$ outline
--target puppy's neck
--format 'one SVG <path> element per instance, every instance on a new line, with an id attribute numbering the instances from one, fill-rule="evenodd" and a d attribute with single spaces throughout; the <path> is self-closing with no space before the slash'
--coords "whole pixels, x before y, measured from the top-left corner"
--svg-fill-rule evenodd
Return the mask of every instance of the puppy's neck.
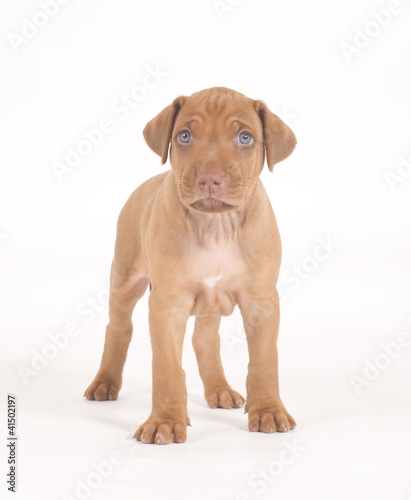
<path id="1" fill-rule="evenodd" d="M 166 190 L 166 213 L 175 215 L 168 222 L 174 226 L 175 232 L 184 235 L 184 239 L 189 239 L 188 234 L 192 235 L 192 240 L 196 242 L 200 247 L 217 248 L 236 241 L 243 241 L 253 234 L 257 226 L 263 209 L 261 205 L 261 195 L 260 190 L 264 191 L 261 181 L 258 179 L 252 190 L 250 197 L 240 208 L 221 212 L 212 213 L 199 211 L 187 206 L 183 204 L 179 198 L 175 188 Z M 171 172 L 166 181 L 174 184 L 174 177 Z M 180 216 L 176 215 L 180 212 Z"/>
<path id="2" fill-rule="evenodd" d="M 258 196 L 255 196 L 255 192 L 258 188 L 256 185 L 249 200 L 240 208 L 218 213 L 208 213 L 200 212 L 182 205 L 184 208 L 186 227 L 194 237 L 197 243 L 202 247 L 215 248 L 219 248 L 233 242 L 244 242 L 248 237 L 252 235 L 256 220 L 255 219 L 258 209 L 256 206 L 259 202 Z"/>
<path id="3" fill-rule="evenodd" d="M 226 212 L 216 213 L 207 213 L 199 212 L 189 208 L 185 208 L 185 219 L 188 229 L 193 235 L 200 246 L 205 247 L 220 245 L 236 240 L 241 232 L 246 221 L 246 209 L 232 210 Z"/>

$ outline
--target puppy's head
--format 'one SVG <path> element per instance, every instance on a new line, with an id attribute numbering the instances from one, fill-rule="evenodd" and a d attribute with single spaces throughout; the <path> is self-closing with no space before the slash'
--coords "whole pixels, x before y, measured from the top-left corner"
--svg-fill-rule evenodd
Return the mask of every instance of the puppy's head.
<path id="1" fill-rule="evenodd" d="M 294 134 L 284 122 L 267 108 L 263 102 L 250 99 L 239 93 L 225 88 L 217 87 L 198 92 L 188 97 L 178 97 L 146 125 L 143 133 L 148 146 L 162 158 L 162 164 L 166 162 L 170 147 L 170 159 L 172 168 L 175 174 L 178 195 L 183 204 L 193 209 L 205 212 L 220 212 L 240 208 L 247 202 L 264 163 L 264 155 L 271 172 L 274 165 L 289 156 L 295 147 L 296 141 Z"/>

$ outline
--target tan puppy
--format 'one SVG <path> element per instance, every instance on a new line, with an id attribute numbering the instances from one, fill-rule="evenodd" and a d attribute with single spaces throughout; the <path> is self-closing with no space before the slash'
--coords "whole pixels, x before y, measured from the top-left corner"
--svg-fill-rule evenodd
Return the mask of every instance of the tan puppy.
<path id="1" fill-rule="evenodd" d="M 137 430 L 135 438 L 145 443 L 185 442 L 188 419 L 185 374 L 182 367 L 182 347 L 188 316 L 196 316 L 193 343 L 208 404 L 213 408 L 239 408 L 245 403 L 243 397 L 231 388 L 225 377 L 220 358 L 219 324 L 222 315 L 230 315 L 237 303 L 243 316 L 249 351 L 246 410 L 249 416 L 249 430 L 269 433 L 293 429 L 296 424 L 283 405 L 279 393 L 276 343 L 279 324 L 279 300 L 276 287 L 281 257 L 281 243 L 273 211 L 259 176 L 266 158 L 269 169 L 290 155 L 296 144 L 295 136 L 288 126 L 263 104 L 227 88 L 211 88 L 186 97 L 179 97 L 148 123 L 144 130 L 144 136 L 150 148 L 166 162 L 170 146 L 171 170 L 148 180 L 134 191 L 120 214 L 111 279 L 109 321 L 101 367 L 85 394 L 88 400 L 116 400 L 122 383 L 122 372 L 132 334 L 132 311 L 150 283 L 149 319 L 153 356 L 153 403 L 151 415 Z"/>

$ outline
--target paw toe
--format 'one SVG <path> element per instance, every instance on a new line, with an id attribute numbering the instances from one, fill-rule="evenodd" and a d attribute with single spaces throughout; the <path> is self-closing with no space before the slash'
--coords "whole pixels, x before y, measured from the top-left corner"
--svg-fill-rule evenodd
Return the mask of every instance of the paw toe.
<path id="1" fill-rule="evenodd" d="M 249 424 L 248 426 L 250 431 L 255 432 L 260 431 L 266 433 L 283 432 L 287 432 L 295 428 L 296 424 L 294 420 L 285 410 L 276 408 L 266 408 L 266 409 L 250 411 L 249 414 Z"/>
<path id="2" fill-rule="evenodd" d="M 94 381 L 85 392 L 84 395 L 88 400 L 104 401 L 107 400 L 117 400 L 119 390 L 113 382 L 99 381 Z"/>
<path id="3" fill-rule="evenodd" d="M 186 441 L 186 425 L 183 424 L 172 419 L 164 419 L 164 420 L 153 418 L 149 418 L 145 423 L 140 426 L 134 435 L 134 439 L 148 445 L 152 443 L 159 445 L 165 445 L 173 442 L 178 443 L 182 443 Z"/>
<path id="4" fill-rule="evenodd" d="M 239 408 L 243 406 L 245 402 L 244 398 L 237 392 L 228 387 L 224 389 L 216 389 L 206 395 L 207 402 L 211 408 L 215 409 L 217 407 L 226 409 Z"/>

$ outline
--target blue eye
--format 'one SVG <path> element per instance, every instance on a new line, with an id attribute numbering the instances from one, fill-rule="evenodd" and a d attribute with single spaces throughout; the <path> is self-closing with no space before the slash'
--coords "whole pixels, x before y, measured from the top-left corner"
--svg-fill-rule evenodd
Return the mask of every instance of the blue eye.
<path id="1" fill-rule="evenodd" d="M 191 133 L 187 130 L 182 130 L 178 135 L 179 140 L 183 143 L 186 143 L 190 142 L 191 138 Z"/>
<path id="2" fill-rule="evenodd" d="M 242 144 L 249 144 L 252 140 L 252 135 L 247 132 L 241 132 L 238 137 L 239 142 Z"/>

